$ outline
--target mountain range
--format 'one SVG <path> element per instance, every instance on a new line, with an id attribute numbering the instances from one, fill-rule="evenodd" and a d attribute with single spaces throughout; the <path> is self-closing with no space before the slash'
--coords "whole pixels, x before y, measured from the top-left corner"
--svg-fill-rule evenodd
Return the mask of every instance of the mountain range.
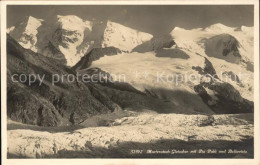
<path id="1" fill-rule="evenodd" d="M 254 109 L 253 102 L 253 45 L 253 27 L 247 27 L 243 26 L 238 28 L 228 27 L 220 23 L 212 25 L 206 28 L 200 28 L 187 30 L 176 26 L 169 34 L 156 36 L 130 28 L 112 21 L 87 21 L 73 15 L 63 16 L 58 15 L 50 22 L 30 16 L 13 26 L 7 29 L 7 39 L 8 117 L 22 123 L 45 126 L 79 125 L 93 115 L 109 113 L 128 109 L 136 111 L 153 111 L 160 113 L 207 114 L 252 113 Z M 98 80 L 109 77 L 113 74 L 118 75 L 122 74 L 126 76 L 126 82 L 117 81 L 104 83 L 99 81 L 96 83 L 71 82 L 66 81 L 51 85 L 51 78 L 52 74 L 71 74 L 75 77 L 77 73 L 92 75 L 98 73 L 102 76 Z M 31 74 L 31 73 L 47 75 L 43 85 L 39 86 L 39 81 L 29 86 L 28 82 L 22 83 L 14 83 L 11 79 L 12 74 Z M 206 76 L 211 81 L 206 81 L 202 78 L 198 81 L 185 81 L 175 85 L 176 80 L 169 75 L 184 75 L 188 73 L 200 77 Z M 249 78 L 245 80 L 239 73 L 246 74 Z M 158 82 L 158 73 L 162 82 Z M 138 75 L 132 74 L 138 71 Z"/>
<path id="2" fill-rule="evenodd" d="M 83 20 L 78 17 L 73 15 L 63 16 L 57 15 L 55 19 L 49 22 L 43 21 L 45 20 L 35 18 L 31 16 L 27 17 L 15 26 L 8 29 L 8 33 L 15 39 L 25 48 L 30 49 L 36 53 L 40 53 L 46 56 L 51 57 L 58 59 L 62 59 L 66 65 L 71 66 L 75 65 L 79 61 L 82 56 L 93 48 L 97 48 L 113 46 L 118 48 L 123 51 L 131 51 L 135 47 L 152 38 L 152 35 L 132 29 L 111 21 L 101 22 L 103 21 L 91 21 Z"/>

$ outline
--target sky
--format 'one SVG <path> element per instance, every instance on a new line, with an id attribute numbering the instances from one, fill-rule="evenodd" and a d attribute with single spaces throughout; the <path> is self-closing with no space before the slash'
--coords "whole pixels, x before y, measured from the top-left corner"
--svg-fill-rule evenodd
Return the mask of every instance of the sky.
<path id="1" fill-rule="evenodd" d="M 57 15 L 76 15 L 83 19 L 91 20 L 95 19 L 101 21 L 110 20 L 141 31 L 153 34 L 153 35 L 169 33 L 175 26 L 187 29 L 198 28 L 203 28 L 216 23 L 221 23 L 230 27 L 253 26 L 254 19 L 253 17 L 254 13 L 253 9 L 253 5 L 169 5 L 165 6 L 159 5 L 129 5 L 125 6 L 117 5 L 100 5 L 96 6 L 92 5 L 83 5 L 79 6 L 73 5 L 9 5 L 7 8 L 7 26 L 10 27 L 14 25 L 25 17 L 30 16 L 46 20 L 51 19 Z"/>

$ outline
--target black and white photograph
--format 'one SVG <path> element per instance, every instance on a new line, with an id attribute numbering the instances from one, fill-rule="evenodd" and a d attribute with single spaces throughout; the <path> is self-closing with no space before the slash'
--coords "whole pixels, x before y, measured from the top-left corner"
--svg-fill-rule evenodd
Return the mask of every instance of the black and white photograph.
<path id="1" fill-rule="evenodd" d="M 2 42 L 6 47 L 2 49 L 1 70 L 5 68 L 1 75 L 2 86 L 5 90 L 6 102 L 5 111 L 2 106 L 2 117 L 5 121 L 6 135 L 1 138 L 6 139 L 5 154 L 7 159 L 88 159 L 92 158 L 121 159 L 195 159 L 211 158 L 218 159 L 258 159 L 255 151 L 260 147 L 255 145 L 255 134 L 259 126 L 259 107 L 259 88 L 259 70 L 259 51 L 259 36 L 256 36 L 256 25 L 255 5 L 253 0 L 251 4 L 140 4 L 45 4 L 5 4 L 5 29 L 1 28 Z"/>

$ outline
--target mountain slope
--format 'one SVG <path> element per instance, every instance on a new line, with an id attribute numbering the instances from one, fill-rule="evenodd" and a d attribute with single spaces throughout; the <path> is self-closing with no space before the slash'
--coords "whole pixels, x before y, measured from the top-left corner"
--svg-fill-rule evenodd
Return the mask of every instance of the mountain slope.
<path id="1" fill-rule="evenodd" d="M 52 59 L 22 48 L 15 40 L 8 36 L 7 44 L 8 54 L 8 60 L 7 64 L 8 68 L 8 115 L 12 120 L 19 121 L 24 123 L 42 126 L 55 126 L 71 124 L 77 124 L 83 121 L 92 115 L 111 112 L 116 110 L 120 110 L 119 106 L 111 101 L 108 97 L 103 94 L 103 92 L 96 88 L 94 84 L 85 84 L 75 81 L 71 82 L 67 79 L 63 79 L 63 80 L 53 84 L 53 75 L 57 74 L 60 75 L 68 75 L 75 76 L 75 72 L 56 61 Z M 18 77 L 16 76 L 13 82 L 14 74 L 20 75 L 23 74 L 27 76 L 32 75 L 44 76 L 44 81 L 41 83 L 39 78 L 34 82 L 30 84 L 28 81 L 22 82 L 18 82 Z M 76 110 L 75 107 L 79 107 Z"/>

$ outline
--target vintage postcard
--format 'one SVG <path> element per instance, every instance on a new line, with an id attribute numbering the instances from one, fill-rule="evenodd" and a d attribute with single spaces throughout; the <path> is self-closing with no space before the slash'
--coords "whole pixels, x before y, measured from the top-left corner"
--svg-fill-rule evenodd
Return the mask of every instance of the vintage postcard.
<path id="1" fill-rule="evenodd" d="M 4 165 L 53 164 L 104 164 L 109 165 L 118 164 L 123 165 L 149 164 L 153 165 L 170 164 L 190 164 L 199 163 L 260 165 L 259 158 L 259 6 L 258 0 L 220 1 L 207 0 L 203 1 L 191 0 L 187 1 L 1 1 L 1 79 L 2 161 Z"/>

